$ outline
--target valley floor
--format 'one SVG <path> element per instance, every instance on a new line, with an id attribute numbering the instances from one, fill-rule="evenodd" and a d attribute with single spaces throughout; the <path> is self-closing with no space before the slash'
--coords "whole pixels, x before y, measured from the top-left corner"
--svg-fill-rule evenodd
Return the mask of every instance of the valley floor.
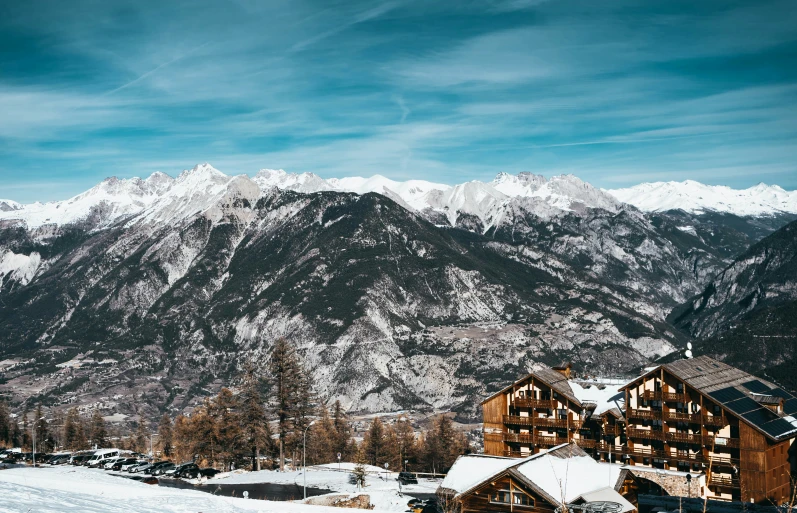
<path id="1" fill-rule="evenodd" d="M 0 471 L 0 511 L 42 513 L 117 513 L 188 513 L 231 512 L 339 513 L 342 509 L 323 506 L 216 496 L 205 492 L 145 484 L 99 470 L 80 467 L 63 466 L 48 468 L 14 468 Z M 369 495 L 375 511 L 406 511 L 410 490 L 420 493 L 434 493 L 438 482 L 421 480 L 420 484 L 405 488 L 403 496 L 399 494 L 395 473 L 390 473 L 388 479 L 369 473 L 366 488 L 359 492 Z M 302 472 L 284 472 L 262 471 L 223 474 L 209 481 L 205 485 L 264 483 L 303 484 Z M 337 465 L 329 465 L 336 468 L 315 467 L 308 471 L 307 486 L 335 490 L 337 495 L 357 492 L 356 487 L 349 484 L 349 473 L 338 471 Z"/>

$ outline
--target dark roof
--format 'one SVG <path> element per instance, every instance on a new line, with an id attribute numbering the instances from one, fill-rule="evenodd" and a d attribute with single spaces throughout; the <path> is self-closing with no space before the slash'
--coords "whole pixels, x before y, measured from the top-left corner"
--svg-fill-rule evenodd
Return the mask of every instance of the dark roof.
<path id="1" fill-rule="evenodd" d="M 797 398 L 777 385 L 755 377 L 748 373 L 706 356 L 700 356 L 690 359 L 680 360 L 661 366 L 668 372 L 698 391 L 720 404 L 727 410 L 754 428 L 764 433 L 774 441 L 792 437 L 797 433 L 797 421 L 789 415 L 797 413 Z M 763 405 L 770 404 L 778 404 L 782 398 L 785 402 L 783 417 Z M 624 390 L 640 379 L 658 371 L 657 368 L 625 386 Z"/>
<path id="2" fill-rule="evenodd" d="M 547 367 L 545 367 L 534 371 L 516 381 L 491 395 L 482 401 L 482 404 L 511 389 L 516 385 L 527 380 L 532 377 L 541 381 L 552 388 L 551 389 L 568 399 L 579 407 L 583 407 L 581 403 L 575 395 L 566 378 L 563 374 Z"/>

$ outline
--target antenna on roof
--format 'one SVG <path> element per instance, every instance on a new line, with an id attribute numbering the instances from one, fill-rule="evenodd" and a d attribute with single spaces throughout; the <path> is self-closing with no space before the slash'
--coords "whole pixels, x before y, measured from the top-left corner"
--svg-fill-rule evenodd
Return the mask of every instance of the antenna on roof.
<path id="1" fill-rule="evenodd" d="M 691 342 L 687 342 L 687 350 L 685 351 L 685 355 L 687 359 L 691 359 L 693 357 L 692 348 L 692 344 Z"/>

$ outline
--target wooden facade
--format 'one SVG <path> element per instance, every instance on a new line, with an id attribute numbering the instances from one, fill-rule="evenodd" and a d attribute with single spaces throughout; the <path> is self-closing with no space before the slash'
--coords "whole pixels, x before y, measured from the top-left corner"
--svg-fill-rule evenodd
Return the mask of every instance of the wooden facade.
<path id="1" fill-rule="evenodd" d="M 663 365 L 620 388 L 624 396 L 624 411 L 589 415 L 588 407 L 571 394 L 563 370 L 546 369 L 530 374 L 483 401 L 485 454 L 522 457 L 564 442 L 573 442 L 597 459 L 655 468 L 706 475 L 706 496 L 712 499 L 781 504 L 789 499 L 791 470 L 790 447 L 797 433 L 771 436 L 759 426 L 728 408 L 715 392 L 730 390 L 752 404 L 757 395 L 744 388 L 745 383 L 764 383 L 741 371 L 704 357 Z M 782 413 L 783 402 L 764 396 L 754 403 L 755 408 L 766 407 L 777 422 L 794 422 L 793 416 Z"/>
<path id="2" fill-rule="evenodd" d="M 526 512 L 548 512 L 553 513 L 558 505 L 551 504 L 551 499 L 533 489 L 524 478 L 511 470 L 462 495 L 458 500 L 458 510 L 462 513 Z"/>
<path id="3" fill-rule="evenodd" d="M 617 444 L 622 434 L 622 414 L 618 411 L 609 411 L 594 416 L 591 409 L 594 405 L 583 403 L 575 396 L 567 381 L 570 370 L 568 366 L 556 370 L 546 369 L 532 373 L 482 402 L 484 429 L 484 440 L 485 454 L 499 456 L 524 457 L 563 443 L 574 442 L 589 453 L 597 457 L 601 456 L 601 448 Z M 617 460 L 611 454 L 605 453 L 605 459 Z"/>

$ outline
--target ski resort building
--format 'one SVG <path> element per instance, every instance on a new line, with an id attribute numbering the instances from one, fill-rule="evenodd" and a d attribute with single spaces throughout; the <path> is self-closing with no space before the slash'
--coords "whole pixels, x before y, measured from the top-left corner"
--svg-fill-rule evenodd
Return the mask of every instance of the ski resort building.
<path id="1" fill-rule="evenodd" d="M 569 367 L 538 370 L 512 384 L 483 401 L 485 454 L 524 458 L 559 443 L 573 442 L 597 460 L 618 461 L 634 470 L 629 485 L 671 495 L 692 495 L 724 500 L 781 504 L 790 498 L 790 476 L 795 475 L 792 443 L 797 435 L 797 398 L 778 386 L 705 356 L 660 365 L 622 386 L 591 385 L 571 377 Z M 642 467 L 656 470 L 645 475 Z"/>
<path id="2" fill-rule="evenodd" d="M 590 502 L 608 502 L 614 506 L 609 513 L 626 513 L 636 510 L 635 506 L 623 497 L 616 489 L 622 485 L 623 470 L 619 464 L 598 463 L 575 444 L 564 444 L 521 459 L 496 456 L 474 455 L 461 456 L 448 472 L 438 491 L 438 495 L 443 497 L 453 506 L 445 510 L 465 512 L 534 511 L 553 512 L 562 505 L 568 505 L 568 510 L 575 511 L 578 505 Z"/>

